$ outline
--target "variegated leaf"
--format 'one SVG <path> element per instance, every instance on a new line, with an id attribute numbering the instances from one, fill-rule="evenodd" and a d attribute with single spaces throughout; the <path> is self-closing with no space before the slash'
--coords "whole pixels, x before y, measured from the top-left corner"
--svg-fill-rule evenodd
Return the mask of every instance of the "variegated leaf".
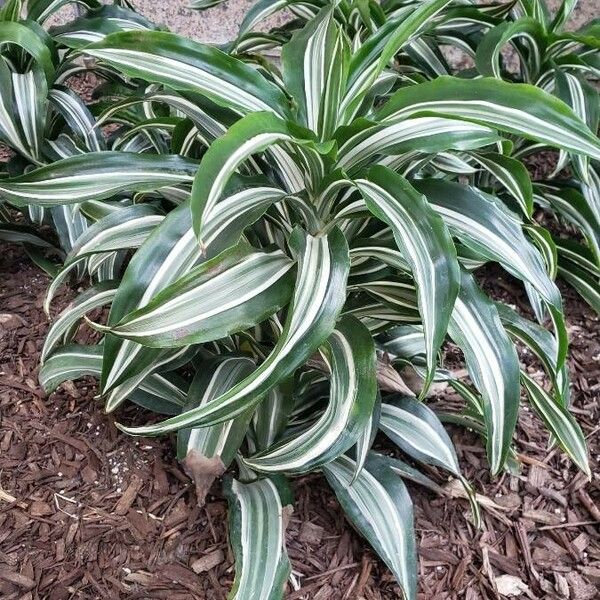
<path id="1" fill-rule="evenodd" d="M 276 312 L 288 302 L 293 288 L 291 273 L 293 262 L 280 250 L 268 252 L 257 251 L 248 245 L 244 244 L 233 247 L 211 260 L 204 262 L 165 288 L 143 307 L 128 314 L 114 325 L 102 329 L 115 336 L 128 339 L 146 346 L 159 348 L 180 346 L 213 341 L 254 326 Z"/>
<path id="2" fill-rule="evenodd" d="M 294 293 L 283 330 L 273 350 L 252 374 L 229 391 L 203 406 L 184 413 L 180 416 L 157 424 L 141 427 L 121 427 L 124 431 L 137 435 L 157 435 L 189 426 L 207 425 L 230 419 L 257 404 L 270 389 L 289 376 L 313 354 L 332 332 L 345 300 L 345 288 L 349 263 L 347 244 L 339 229 L 334 229 L 326 235 L 310 236 L 297 228 L 289 241 L 298 257 L 298 274 Z"/>
<path id="3" fill-rule="evenodd" d="M 329 403 L 324 413 L 304 431 L 244 461 L 251 469 L 261 472 L 303 473 L 327 463 L 346 451 L 356 443 L 359 436 L 370 421 L 377 394 L 375 349 L 370 333 L 357 319 L 347 316 L 342 318 L 321 350 L 331 372 L 330 395 Z"/>
<path id="4" fill-rule="evenodd" d="M 378 117 L 389 122 L 419 116 L 439 116 L 470 121 L 576 153 L 587 155 L 596 160 L 600 159 L 600 141 L 566 104 L 537 88 L 524 84 L 509 83 L 492 78 L 470 79 L 467 86 L 462 79 L 443 76 L 432 81 L 403 88 L 393 94 L 378 113 Z"/>
<path id="5" fill-rule="evenodd" d="M 436 355 L 444 339 L 459 285 L 459 268 L 453 243 L 444 223 L 434 212 L 423 196 L 418 193 L 405 179 L 384 167 L 373 167 L 369 173 L 369 179 L 356 181 L 369 209 L 392 228 L 397 245 L 410 265 L 417 287 L 419 310 L 423 319 L 427 350 L 428 377 L 425 384 L 426 389 L 435 369 Z"/>
<path id="6" fill-rule="evenodd" d="M 406 600 L 416 600 L 416 579 L 417 563 L 415 539 L 413 529 L 413 518 L 412 503 L 403 482 L 390 468 L 383 457 L 371 453 L 359 475 L 354 479 L 357 470 L 355 462 L 350 458 L 344 455 L 323 467 L 324 474 L 334 491 L 348 518 L 354 526 L 369 542 L 389 568 L 400 585 Z"/>
<path id="7" fill-rule="evenodd" d="M 497 474 L 503 466 L 506 460 L 517 420 L 520 393 L 519 380 L 519 363 L 516 350 L 503 327 L 494 305 L 478 288 L 472 276 L 462 271 L 461 289 L 455 304 L 448 332 L 452 339 L 463 351 L 470 377 L 482 396 L 483 402 L 483 409 L 487 432 L 487 451 L 492 473 Z"/>

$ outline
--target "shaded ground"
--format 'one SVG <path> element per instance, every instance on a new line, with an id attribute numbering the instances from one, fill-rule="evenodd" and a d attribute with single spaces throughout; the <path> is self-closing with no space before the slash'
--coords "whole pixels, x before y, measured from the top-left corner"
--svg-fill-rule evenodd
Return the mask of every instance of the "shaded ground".
<path id="1" fill-rule="evenodd" d="M 205 509 L 197 508 L 191 484 L 177 466 L 169 439 L 136 440 L 117 433 L 111 418 L 102 414 L 92 381 L 66 385 L 47 399 L 37 385 L 37 362 L 47 324 L 40 304 L 48 282 L 18 248 L 4 246 L 0 261 L 0 415 L 0 598 L 5 600 L 127 598 L 224 599 L 233 578 L 232 559 L 226 540 L 226 505 L 216 485 Z M 471 600 L 501 598 L 493 588 L 523 590 L 520 598 L 565 598 L 587 600 L 600 597 L 600 484 L 597 465 L 600 448 L 598 436 L 600 385 L 600 345 L 598 321 L 570 290 L 566 290 L 573 375 L 574 409 L 590 441 L 595 477 L 589 484 L 556 449 L 548 452 L 548 438 L 530 411 L 521 412 L 518 450 L 528 457 L 520 477 L 506 476 L 489 483 L 482 445 L 471 433 L 456 431 L 454 437 L 464 471 L 496 507 L 484 511 L 483 529 L 477 533 L 469 521 L 467 503 L 413 488 L 419 545 L 421 600 L 459 598 Z M 288 532 L 288 548 L 299 590 L 289 590 L 289 599 L 389 599 L 401 597 L 389 573 L 347 525 L 337 502 L 318 475 L 295 481 L 296 507 Z M 486 285 L 518 302 L 512 285 L 489 269 Z M 430 474 L 443 483 L 440 473 L 431 468 Z M 528 368 L 533 374 L 539 368 L 533 363 Z"/>

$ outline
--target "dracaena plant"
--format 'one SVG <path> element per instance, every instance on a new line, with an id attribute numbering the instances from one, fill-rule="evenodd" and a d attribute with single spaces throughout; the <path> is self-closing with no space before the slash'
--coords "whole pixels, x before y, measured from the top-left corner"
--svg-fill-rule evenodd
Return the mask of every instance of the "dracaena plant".
<path id="1" fill-rule="evenodd" d="M 552 16 L 544 0 L 518 5 L 508 18 L 498 23 L 491 22 L 478 42 L 474 56 L 476 68 L 480 74 L 513 81 L 521 81 L 535 85 L 563 100 L 588 126 L 594 133 L 598 132 L 600 99 L 597 88 L 597 81 L 600 74 L 600 26 L 595 20 L 574 31 L 567 31 L 566 24 L 577 1 L 565 0 Z M 543 242 L 553 271 L 569 282 L 596 311 L 600 312 L 600 173 L 597 160 L 568 152 L 561 149 L 554 169 L 535 182 L 530 193 L 533 203 L 554 217 L 571 225 L 578 232 L 581 242 L 558 235 Z M 523 157 L 547 148 L 543 144 L 527 141 L 515 145 L 513 156 Z M 518 63 L 517 69 L 508 70 L 501 56 L 501 52 L 505 46 L 510 46 Z M 571 177 L 565 177 L 564 168 L 570 169 Z"/>
<path id="2" fill-rule="evenodd" d="M 0 10 L 0 140 L 12 153 L 10 159 L 2 163 L 6 176 L 15 176 L 66 157 L 89 152 L 102 151 L 120 142 L 118 135 L 107 141 L 97 125 L 93 106 L 70 85 L 73 79 L 87 73 L 89 68 L 73 53 L 77 45 L 101 39 L 109 32 L 156 27 L 128 7 L 127 3 L 118 1 L 113 5 L 103 5 L 95 0 L 76 3 L 86 8 L 83 14 L 64 25 L 51 27 L 46 25 L 60 9 L 71 2 L 67 0 L 8 0 Z M 74 205 L 57 203 L 47 209 L 33 204 L 25 207 L 20 218 L 3 206 L 0 216 L 0 239 L 24 244 L 31 257 L 51 274 L 56 271 L 42 253 L 49 250 L 62 257 L 71 250 L 76 240 L 88 227 L 91 220 Z M 114 276 L 116 261 L 114 255 L 103 262 L 95 274 L 105 278 Z M 55 248 L 40 231 L 39 225 L 47 225 L 57 233 L 59 248 Z M 83 265 L 79 265 L 80 274 L 84 273 Z"/>
<path id="3" fill-rule="evenodd" d="M 544 230 L 532 228 L 493 187 L 478 187 L 448 167 L 459 151 L 504 156 L 516 141 L 527 140 L 598 160 L 600 141 L 565 103 L 533 86 L 493 78 L 463 79 L 446 76 L 427 81 L 390 68 L 391 61 L 448 13 L 449 0 L 436 0 L 411 7 L 391 26 L 351 39 L 336 16 L 337 4 L 326 5 L 283 45 L 280 66 L 250 57 L 249 63 L 215 48 L 156 31 L 114 33 L 78 50 L 104 72 L 113 71 L 122 82 L 96 122 L 119 121 L 133 138 L 153 142 L 118 150 L 83 153 L 0 182 L 0 194 L 14 206 L 75 204 L 95 222 L 76 242 L 50 289 L 45 307 L 69 273 L 83 260 L 98 262 L 115 250 L 136 249 L 119 279 L 91 286 L 54 321 L 43 351 L 42 383 L 50 391 L 63 381 L 88 374 L 98 376 L 107 411 L 113 411 L 128 399 L 169 417 L 147 426 L 119 425 L 127 433 L 146 436 L 177 432 L 179 457 L 196 481 L 200 498 L 214 479 L 236 460 L 239 475 L 226 479 L 236 570 L 233 598 L 280 598 L 290 569 L 283 542 L 287 512 L 292 503 L 287 477 L 322 470 L 354 527 L 365 536 L 392 571 L 407 598 L 416 597 L 415 545 L 411 504 L 402 478 L 440 489 L 411 465 L 370 450 L 379 429 L 410 459 L 444 469 L 462 481 L 456 455 L 441 420 L 466 424 L 483 435 L 493 475 L 516 459 L 510 445 L 517 420 L 522 383 L 531 403 L 560 445 L 583 471 L 589 474 L 584 438 L 569 409 L 566 336 L 560 294 L 531 235 L 546 239 Z M 551 318 L 550 329 L 489 298 L 477 285 L 476 268 L 492 260 L 522 282 Z M 69 344 L 81 318 L 93 308 L 111 304 L 107 324 L 90 323 L 105 335 L 100 345 L 85 347 Z M 433 382 L 448 382 L 465 400 L 464 412 L 437 414 L 424 402 Z M 520 370 L 515 341 L 526 344 L 541 361 L 553 385 L 549 391 Z M 471 383 L 455 379 L 440 363 L 440 350 L 449 339 L 462 350 Z M 400 374 L 412 372 L 410 388 Z"/>
<path id="4" fill-rule="evenodd" d="M 553 15 L 544 0 L 482 5 L 466 4 L 449 9 L 420 36 L 405 44 L 395 56 L 397 67 L 416 77 L 434 78 L 455 72 L 442 47 L 451 47 L 469 57 L 472 68 L 465 68 L 460 75 L 467 78 L 482 76 L 535 85 L 563 100 L 597 134 L 599 121 L 597 81 L 600 71 L 600 27 L 595 19 L 574 31 L 567 30 L 569 17 L 577 4 L 576 0 L 564 0 Z M 537 181 L 532 182 L 523 166 L 514 161 L 548 149 L 548 144 L 521 137 L 500 152 L 449 152 L 438 158 L 436 168 L 469 176 L 477 187 L 501 189 L 510 196 L 529 222 L 535 209 L 540 209 L 575 228 L 579 235 L 580 241 L 560 235 L 540 235 L 533 221 L 529 235 L 541 248 L 548 261 L 550 272 L 569 282 L 596 312 L 600 312 L 600 179 L 598 163 L 588 157 L 560 150 L 557 164 Z M 266 0 L 255 4 L 243 21 L 238 38 L 229 46 L 229 51 L 243 55 L 277 48 L 327 4 L 329 0 L 290 0 L 285 2 Z M 365 37 L 392 27 L 412 11 L 411 3 L 394 1 L 370 2 L 343 0 L 336 5 L 335 17 L 349 35 L 352 47 L 360 47 Z M 283 9 L 291 10 L 295 19 L 266 33 L 255 29 Z M 532 290 L 527 290 L 539 317 L 543 317 L 543 309 Z M 564 178 L 565 167 L 573 172 L 572 178 Z M 503 51 L 510 48 L 507 61 Z"/>

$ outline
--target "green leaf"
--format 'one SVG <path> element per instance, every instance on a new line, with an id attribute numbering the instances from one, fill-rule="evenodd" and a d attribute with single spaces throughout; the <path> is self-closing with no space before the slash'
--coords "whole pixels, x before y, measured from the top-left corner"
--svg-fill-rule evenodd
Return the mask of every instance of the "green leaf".
<path id="1" fill-rule="evenodd" d="M 114 297 L 118 286 L 118 282 L 114 281 L 103 281 L 92 286 L 76 297 L 61 313 L 52 325 L 46 336 L 40 359 L 42 364 L 54 347 L 64 337 L 68 338 L 76 331 L 78 322 L 85 314 L 94 309 L 110 303 Z"/>
<path id="2" fill-rule="evenodd" d="M 534 408 L 549 430 L 553 433 L 561 447 L 588 478 L 592 478 L 587 455 L 586 441 L 583 432 L 575 419 L 570 413 L 567 408 L 560 403 L 553 400 L 542 387 L 525 373 L 521 371 L 521 379 Z"/>
<path id="3" fill-rule="evenodd" d="M 196 10 L 204 10 L 221 4 L 228 0 L 192 0 L 192 1 L 189 7 Z"/>
<path id="4" fill-rule="evenodd" d="M 345 123 L 351 122 L 360 105 L 379 75 L 404 45 L 420 33 L 431 21 L 439 11 L 449 4 L 450 0 L 431 0 L 418 5 L 407 17 L 406 12 L 391 19 L 362 44 L 359 50 L 354 53 L 350 64 L 348 80 L 345 94 L 340 107 L 340 114 L 345 113 Z"/>
<path id="5" fill-rule="evenodd" d="M 590 166 L 589 173 L 589 182 L 582 182 L 582 193 L 587 203 L 594 215 L 597 223 L 600 223 L 600 173 L 597 168 Z M 600 265 L 600 258 L 597 263 Z"/>
<path id="6" fill-rule="evenodd" d="M 516 350 L 503 327 L 494 304 L 483 293 L 477 286 L 472 276 L 463 271 L 460 292 L 456 301 L 448 330 L 451 338 L 463 351 L 470 377 L 482 396 L 484 415 L 487 432 L 487 453 L 493 475 L 497 474 L 503 467 L 509 450 L 517 420 L 520 393 L 519 380 L 519 363 Z"/>
<path id="7" fill-rule="evenodd" d="M 527 51 L 527 57 L 521 56 L 520 61 L 521 70 L 526 74 L 526 78 L 533 83 L 539 72 L 543 54 L 545 50 L 545 35 L 544 28 L 534 17 L 525 17 L 512 21 L 506 21 L 492 28 L 486 33 L 478 44 L 475 59 L 477 69 L 484 76 L 492 76 L 501 79 L 501 70 L 498 64 L 502 48 L 509 42 L 515 38 L 524 38 Z"/>
<path id="8" fill-rule="evenodd" d="M 481 258 L 498 262 L 510 273 L 532 287 L 547 304 L 554 324 L 559 345 L 557 362 L 559 366 L 563 364 L 566 356 L 568 342 L 562 309 L 562 301 L 559 290 L 549 276 L 541 255 L 525 236 L 519 218 L 494 197 L 484 193 L 475 188 L 445 181 L 429 179 L 413 181 L 415 187 L 424 193 L 435 210 L 442 216 L 450 231 Z"/>
<path id="9" fill-rule="evenodd" d="M 414 483 L 416 483 L 441 496 L 446 495 L 444 489 L 430 478 L 425 475 L 417 469 L 411 466 L 399 459 L 386 456 L 382 456 L 392 471 L 396 474 L 404 479 L 407 479 Z"/>
<path id="10" fill-rule="evenodd" d="M 554 17 L 550 26 L 551 31 L 559 31 L 564 25 L 577 4 L 578 0 L 563 0 L 560 5 Z"/>
<path id="11" fill-rule="evenodd" d="M 235 578 L 232 590 L 228 596 L 229 600 L 275 600 L 283 598 L 284 587 L 291 570 L 289 560 L 285 551 L 285 528 L 292 509 L 292 494 L 286 481 L 281 477 L 271 477 L 245 483 L 232 478 L 227 479 L 224 485 L 229 507 L 229 535 L 235 558 Z"/>
<path id="12" fill-rule="evenodd" d="M 52 54 L 44 39 L 38 35 L 35 29 L 21 22 L 8 21 L 4 21 L 0 23 L 0 39 L 3 44 L 9 43 L 14 44 L 19 46 L 32 57 L 38 67 L 42 70 L 46 78 L 49 84 L 53 80 L 55 68 L 52 59 Z"/>
<path id="13" fill-rule="evenodd" d="M 585 196 L 575 189 L 558 184 L 537 184 L 534 189 L 536 200 L 541 200 L 544 206 L 548 205 L 554 211 L 558 213 L 581 230 L 596 256 L 597 262 L 600 266 L 600 222 L 595 213 L 593 204 L 589 204 Z"/>
<path id="14" fill-rule="evenodd" d="M 53 108 L 59 112 L 65 120 L 69 127 L 78 137 L 82 142 L 83 147 L 90 152 L 99 152 L 106 149 L 106 144 L 101 130 L 91 112 L 81 98 L 72 90 L 61 86 L 55 85 L 49 91 L 48 96 Z"/>
<path id="15" fill-rule="evenodd" d="M 542 363 L 546 371 L 551 378 L 554 386 L 564 406 L 568 406 L 569 392 L 569 380 L 567 364 L 559 365 L 559 348 L 556 338 L 545 328 L 523 317 L 504 303 L 496 302 L 495 305 L 503 325 L 508 333 L 515 339 L 526 345 L 538 358 Z"/>
<path id="16" fill-rule="evenodd" d="M 40 384 L 47 394 L 51 393 L 56 390 L 59 385 L 65 381 L 70 380 L 75 380 L 87 376 L 94 376 L 99 374 L 101 367 L 102 360 L 101 347 L 97 346 L 90 346 L 70 345 L 62 348 L 53 354 L 50 358 L 45 361 L 40 370 L 39 377 Z"/>
<path id="17" fill-rule="evenodd" d="M 329 462 L 346 451 L 356 443 L 360 434 L 370 421 L 377 394 L 375 347 L 369 331 L 355 317 L 345 316 L 338 323 L 335 329 L 321 350 L 331 372 L 330 395 L 329 403 L 324 413 L 305 431 L 245 460 L 246 464 L 253 470 L 265 472 L 305 473 Z"/>
<path id="18" fill-rule="evenodd" d="M 98 220 L 90 226 L 77 238 L 65 260 L 62 268 L 53 280 L 47 291 L 46 297 L 44 301 L 44 311 L 49 314 L 51 302 L 57 291 L 74 268 L 88 257 L 96 255 L 104 256 L 117 250 L 137 248 L 164 219 L 163 215 L 156 214 L 156 209 L 148 205 L 135 205 L 125 207 L 110 213 Z"/>
<path id="19" fill-rule="evenodd" d="M 356 466 L 355 461 L 344 455 L 323 467 L 324 474 L 335 493 L 347 517 L 358 531 L 364 536 L 389 568 L 400 585 L 406 600 L 416 600 L 416 585 L 417 563 L 412 504 L 410 497 L 402 481 L 390 468 L 383 457 L 371 453 L 359 474 L 353 482 Z"/>
<path id="20" fill-rule="evenodd" d="M 164 220 L 164 215 L 160 214 L 154 206 L 147 204 L 139 204 L 121 207 L 117 210 L 111 212 L 95 221 L 77 238 L 65 260 L 65 266 L 78 259 L 100 253 L 104 253 L 122 249 L 131 249 L 139 247 L 147 238 Z"/>
<path id="21" fill-rule="evenodd" d="M 246 435 L 251 415 L 249 411 L 232 420 L 207 427 L 182 429 L 177 434 L 177 456 L 196 483 L 197 502 L 202 503 L 207 492 L 214 479 L 223 473 L 233 460 Z M 219 356 L 202 362 L 188 390 L 188 398 L 183 410 L 187 410 L 205 404 L 225 392 L 251 373 L 255 366 L 250 358 L 231 356 Z"/>
<path id="22" fill-rule="evenodd" d="M 423 195 L 419 194 L 404 178 L 384 167 L 376 166 L 369 171 L 368 180 L 360 179 L 357 183 L 370 211 L 391 227 L 398 247 L 410 265 L 417 286 L 419 310 L 423 320 L 427 350 L 428 379 L 425 386 L 425 391 L 435 370 L 436 354 L 443 342 L 454 303 L 459 287 L 459 268 L 453 243 L 444 223 L 433 211 Z"/>
<path id="23" fill-rule="evenodd" d="M 556 98 L 531 85 L 509 83 L 492 78 L 485 78 L 468 80 L 468 86 L 464 79 L 442 76 L 432 81 L 402 88 L 393 94 L 378 113 L 379 118 L 389 122 L 419 116 L 440 116 L 470 121 L 576 153 L 588 155 L 596 160 L 600 159 L 600 141 L 574 113 L 568 106 Z"/>
<path id="24" fill-rule="evenodd" d="M 254 441 L 258 450 L 264 450 L 272 445 L 280 439 L 284 432 L 294 407 L 295 398 L 294 393 L 295 378 L 291 377 L 270 390 L 256 408 L 252 420 Z"/>
<path id="25" fill-rule="evenodd" d="M 564 260 L 570 261 L 593 276 L 600 279 L 600 265 L 596 260 L 594 252 L 588 247 L 573 240 L 574 239 L 553 237 L 552 239 L 557 251 L 557 256 Z"/>
<path id="26" fill-rule="evenodd" d="M 55 41 L 71 48 L 80 49 L 92 43 L 100 42 L 109 34 L 130 30 L 157 29 L 157 27 L 141 15 L 132 10 L 113 5 L 106 5 L 87 11 L 84 15 L 57 27 L 53 27 L 50 32 Z"/>
<path id="27" fill-rule="evenodd" d="M 24 73 L 15 73 L 10 69 L 8 61 L 0 55 L 0 87 L 2 91 L 0 98 L 0 139 L 16 151 L 35 164 L 39 164 L 40 158 L 40 151 L 47 111 L 47 84 L 43 72 L 37 69 L 28 70 Z"/>
<path id="28" fill-rule="evenodd" d="M 96 152 L 70 157 L 7 180 L 0 180 L 0 196 L 18 206 L 34 205 L 41 206 L 50 206 L 106 199 L 119 193 L 137 191 L 153 191 L 162 187 L 192 181 L 198 167 L 198 162 L 180 156 L 172 155 L 163 155 L 137 154 L 126 152 Z"/>
<path id="29" fill-rule="evenodd" d="M 593 132 L 597 132 L 600 112 L 600 108 L 598 100 L 598 91 L 593 87 L 575 75 L 562 70 L 556 69 L 554 94 L 572 108 L 574 112 Z M 571 157 L 572 165 L 579 179 L 585 184 L 589 183 L 590 167 L 588 157 L 575 154 Z M 553 172 L 558 172 L 567 162 L 568 158 L 563 151 Z"/>
<path id="30" fill-rule="evenodd" d="M 58 11 L 64 6 L 73 2 L 73 0 L 27 0 L 27 17 L 40 23 L 44 22 L 52 15 Z M 78 0 L 78 3 L 84 7 L 91 8 L 95 8 L 101 6 L 98 0 Z"/>
<path id="31" fill-rule="evenodd" d="M 377 336 L 377 347 L 387 353 L 392 359 L 399 358 L 405 358 L 409 360 L 425 356 L 426 350 L 422 326 L 418 325 L 404 325 L 391 328 Z"/>
<path id="32" fill-rule="evenodd" d="M 130 31 L 108 35 L 103 41 L 85 48 L 85 53 L 102 60 L 131 77 L 140 78 L 148 82 L 162 84 L 177 91 L 198 93 L 225 107 L 230 108 L 242 114 L 259 111 L 271 111 L 281 116 L 287 115 L 289 111 L 287 99 L 281 90 L 262 76 L 258 71 L 212 46 L 191 41 L 171 33 L 151 31 Z"/>
<path id="33" fill-rule="evenodd" d="M 113 411 L 125 400 L 135 393 L 136 391 L 143 382 L 160 371 L 173 371 L 189 362 L 196 353 L 197 349 L 193 347 L 184 347 L 182 348 L 172 349 L 160 351 L 141 365 L 136 364 L 136 369 L 133 375 L 118 385 L 112 387 L 109 393 L 104 393 L 105 401 L 105 412 L 109 413 Z"/>
<path id="34" fill-rule="evenodd" d="M 467 150 L 483 147 L 496 142 L 499 138 L 494 130 L 482 125 L 444 118 L 434 117 L 420 117 L 407 119 L 396 123 L 375 125 L 368 121 L 359 120 L 345 132 L 339 152 L 338 166 L 343 169 L 355 171 L 379 155 L 399 155 L 413 151 L 433 154 L 450 149 Z"/>
<path id="35" fill-rule="evenodd" d="M 559 290 L 547 274 L 544 263 L 538 251 L 525 237 L 520 219 L 494 197 L 475 188 L 457 183 L 432 179 L 412 181 L 416 189 L 423 193 L 431 205 L 443 219 L 449 230 L 471 249 L 485 259 L 499 262 L 509 273 L 522 280 L 530 282 L 546 301 L 558 310 L 562 310 L 562 303 Z"/>
<path id="36" fill-rule="evenodd" d="M 108 320 L 109 326 L 119 322 L 125 315 L 146 304 L 161 290 L 189 270 L 201 259 L 202 250 L 199 246 L 191 228 L 191 216 L 188 201 L 171 212 L 146 240 L 132 258 L 122 278 L 121 283 L 112 304 Z M 142 370 L 156 358 L 162 351 L 143 347 L 130 341 L 124 341 L 108 335 L 105 341 L 103 369 L 101 384 L 105 392 Z"/>
<path id="37" fill-rule="evenodd" d="M 164 221 L 139 249 L 130 262 L 111 308 L 108 325 L 114 325 L 129 313 L 144 306 L 159 292 L 204 260 L 208 260 L 237 243 L 244 229 L 260 217 L 270 204 L 282 198 L 283 192 L 275 188 L 262 187 L 239 190 L 237 185 L 231 189 L 229 194 L 207 218 L 204 248 L 199 245 L 192 228 L 190 205 L 187 201 L 169 214 Z M 108 336 L 105 345 L 105 365 L 103 373 L 103 387 L 107 389 L 122 382 L 153 361 L 161 351 L 145 347 L 135 343 Z"/>
<path id="38" fill-rule="evenodd" d="M 439 466 L 460 477 L 460 471 L 454 447 L 447 433 L 434 412 L 423 403 L 408 396 L 395 395 L 382 403 L 379 427 L 389 438 L 411 457 L 422 462 Z"/>
<path id="39" fill-rule="evenodd" d="M 393 472 L 403 478 L 423 486 L 435 493 L 446 497 L 447 492 L 428 477 L 415 468 L 408 465 L 399 459 L 388 456 L 382 456 L 382 458 Z M 473 487 L 459 472 L 457 476 L 464 490 L 470 505 L 475 526 L 479 528 L 481 521 L 481 512 L 477 500 L 477 496 Z M 441 423 L 435 414 L 435 422 L 437 422 L 441 429 Z"/>
<path id="40" fill-rule="evenodd" d="M 248 115 L 236 123 L 220 138 L 210 146 L 203 158 L 192 189 L 191 206 L 195 231 L 199 239 L 204 239 L 203 226 L 207 216 L 217 205 L 230 178 L 242 163 L 253 154 L 260 152 L 275 144 L 283 142 L 312 143 L 313 134 L 293 124 L 282 120 L 272 114 L 263 112 Z"/>
<path id="41" fill-rule="evenodd" d="M 40 370 L 39 378 L 40 384 L 47 394 L 51 393 L 62 383 L 69 380 L 75 380 L 87 376 L 99 377 L 102 367 L 102 346 L 67 345 L 57 350 L 45 361 Z M 186 393 L 180 386 L 160 374 L 154 373 L 144 378 L 138 383 L 139 387 L 127 395 L 134 402 L 151 410 L 170 415 L 179 413 L 186 399 Z"/>
<path id="42" fill-rule="evenodd" d="M 22 0 L 7 0 L 4 4 L 0 10 L 0 21 L 19 21 L 22 9 Z"/>
<path id="43" fill-rule="evenodd" d="M 378 389 L 375 404 L 370 418 L 360 433 L 359 437 L 353 450 L 356 469 L 353 478 L 352 483 L 354 483 L 364 467 L 366 461 L 370 452 L 377 435 L 379 422 L 381 411 L 381 395 Z"/>
<path id="44" fill-rule="evenodd" d="M 321 10 L 318 15 L 292 37 L 291 41 L 284 45 L 282 51 L 283 77 L 288 91 L 298 104 L 299 122 L 319 135 L 319 139 L 329 139 L 337 125 L 339 105 L 345 88 L 350 50 L 345 37 L 333 18 L 334 6 L 329 4 Z"/>
<path id="45" fill-rule="evenodd" d="M 36 228 L 18 223 L 4 223 L 0 222 L 0 240 L 12 243 L 17 243 L 26 244 L 43 248 L 51 249 L 55 247 L 40 236 Z"/>
<path id="46" fill-rule="evenodd" d="M 258 324 L 276 312 L 286 304 L 291 296 L 293 287 L 291 272 L 294 263 L 280 250 L 268 252 L 257 251 L 244 244 L 233 247 L 211 260 L 202 263 L 165 288 L 143 307 L 128 314 L 115 325 L 102 329 L 116 336 L 132 340 L 145 346 L 161 348 L 208 342 L 222 338 Z"/>
<path id="47" fill-rule="evenodd" d="M 487 171 L 515 198 L 526 217 L 531 219 L 533 208 L 533 190 L 530 176 L 525 166 L 518 160 L 496 153 L 488 152 L 490 153 L 472 153 L 473 158 Z"/>
<path id="48" fill-rule="evenodd" d="M 35 71 L 28 71 L 24 73 L 12 73 L 12 83 L 15 112 L 15 121 L 23 132 L 23 138 L 28 149 L 27 155 L 31 157 L 34 163 L 39 164 L 46 120 L 47 104 L 46 94 L 47 90 L 43 75 Z"/>
<path id="49" fill-rule="evenodd" d="M 273 14 L 292 4 L 296 4 L 296 0 L 256 0 L 245 14 L 239 30 L 239 36 L 241 36 L 256 26 L 260 22 L 264 20 Z M 306 0 L 305 5 L 316 6 L 315 10 L 319 9 L 323 3 L 318 0 Z"/>
<path id="50" fill-rule="evenodd" d="M 598 280 L 598 276 L 591 275 L 590 272 L 580 268 L 577 264 L 565 258 L 559 258 L 558 272 L 559 276 L 572 286 L 591 307 L 600 316 L 600 284 Z"/>
<path id="51" fill-rule="evenodd" d="M 345 300 L 345 287 L 349 266 L 348 247 L 343 235 L 336 227 L 326 235 L 312 236 L 297 228 L 290 239 L 290 245 L 298 256 L 298 273 L 295 290 L 283 330 L 273 350 L 261 365 L 252 374 L 229 391 L 205 405 L 158 424 L 141 427 L 119 427 L 124 431 L 136 435 L 157 435 L 192 425 L 208 425 L 232 418 L 258 403 L 270 389 L 289 376 L 310 357 L 332 332 Z"/>

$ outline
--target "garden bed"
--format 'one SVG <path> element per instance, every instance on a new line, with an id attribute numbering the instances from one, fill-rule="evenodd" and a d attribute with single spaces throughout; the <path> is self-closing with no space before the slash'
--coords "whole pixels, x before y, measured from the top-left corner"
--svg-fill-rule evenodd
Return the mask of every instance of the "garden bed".
<path id="1" fill-rule="evenodd" d="M 198 508 L 192 486 L 176 461 L 169 438 L 133 439 L 117 432 L 111 416 L 103 415 L 92 380 L 65 385 L 48 398 L 37 384 L 38 360 L 48 322 L 40 306 L 49 281 L 16 246 L 4 246 L 0 264 L 0 415 L 0 595 L 1 599 L 194 598 L 205 600 L 225 598 L 233 579 L 232 556 L 226 540 L 226 504 L 216 483 L 205 507 Z M 412 485 L 419 551 L 420 599 L 468 598 L 502 598 L 494 588 L 519 594 L 513 597 L 588 600 L 600 597 L 600 481 L 598 477 L 600 394 L 600 324 L 589 308 L 571 290 L 564 288 L 571 349 L 569 360 L 573 385 L 573 410 L 589 441 L 593 479 L 589 484 L 558 449 L 548 451 L 548 436 L 530 411 L 521 412 L 516 449 L 526 458 L 521 477 L 505 476 L 489 481 L 484 449 L 475 435 L 456 429 L 453 436 L 464 473 L 492 505 L 483 511 L 483 527 L 478 533 L 468 520 L 468 504 L 463 500 L 439 497 Z M 296 505 L 287 532 L 287 543 L 298 591 L 289 586 L 288 598 L 335 599 L 388 599 L 401 597 L 392 576 L 345 521 L 335 498 L 317 474 L 295 480 Z M 521 303 L 517 288 L 489 268 L 485 277 L 487 288 Z M 73 293 L 66 290 L 57 304 L 66 304 Z M 539 368 L 521 355 L 531 374 Z M 429 468 L 429 473 L 443 483 L 440 472 Z"/>

